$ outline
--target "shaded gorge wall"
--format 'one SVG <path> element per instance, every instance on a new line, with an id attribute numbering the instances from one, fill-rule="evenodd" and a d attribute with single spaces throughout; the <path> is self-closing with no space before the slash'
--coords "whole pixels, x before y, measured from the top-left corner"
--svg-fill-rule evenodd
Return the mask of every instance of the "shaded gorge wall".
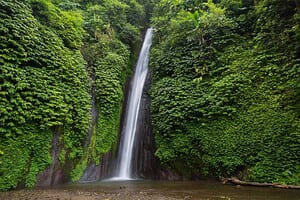
<path id="1" fill-rule="evenodd" d="M 133 167 L 132 172 L 135 177 L 146 178 L 158 178 L 158 171 L 159 163 L 156 157 L 154 156 L 155 148 L 154 136 L 153 135 L 151 123 L 150 106 L 150 99 L 148 95 L 148 91 L 151 85 L 151 75 L 152 74 L 148 73 L 143 92 L 139 114 L 138 121 L 137 132 L 137 136 L 134 144 L 132 165 Z M 99 165 L 93 164 L 88 166 L 80 180 L 81 181 L 97 181 L 103 179 L 109 178 L 113 176 L 116 168 L 117 155 L 116 153 L 120 149 L 116 148 L 111 150 L 103 156 Z M 131 81 L 127 81 L 125 89 L 125 97 L 123 105 L 123 109 L 124 111 L 128 102 L 128 94 L 130 89 Z M 125 113 L 123 111 L 122 116 L 122 122 L 119 127 L 123 127 Z M 119 136 L 119 142 L 122 137 L 122 135 Z M 120 128 L 120 133 L 122 133 Z"/>

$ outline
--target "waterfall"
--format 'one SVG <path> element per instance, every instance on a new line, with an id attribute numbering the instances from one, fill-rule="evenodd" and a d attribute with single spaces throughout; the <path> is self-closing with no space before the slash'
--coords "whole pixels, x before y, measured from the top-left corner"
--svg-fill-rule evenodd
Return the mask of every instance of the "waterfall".
<path id="1" fill-rule="evenodd" d="M 117 180 L 128 180 L 133 179 L 132 174 L 132 157 L 134 145 L 136 137 L 136 132 L 140 107 L 141 99 L 144 86 L 148 71 L 149 57 L 150 50 L 152 42 L 153 30 L 152 28 L 149 28 L 146 33 L 146 34 L 142 48 L 140 52 L 133 79 L 132 79 L 128 102 L 126 106 L 125 122 L 123 127 L 119 146 L 118 157 L 116 165 L 116 171 L 112 179 Z"/>

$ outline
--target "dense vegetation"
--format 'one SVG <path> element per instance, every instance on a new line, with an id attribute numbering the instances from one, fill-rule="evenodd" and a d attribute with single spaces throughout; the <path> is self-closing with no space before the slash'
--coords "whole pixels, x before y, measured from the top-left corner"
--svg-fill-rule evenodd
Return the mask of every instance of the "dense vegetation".
<path id="1" fill-rule="evenodd" d="M 115 147 L 117 143 L 125 81 L 131 73 L 142 36 L 142 30 L 151 22 L 155 29 L 154 45 L 151 54 L 151 68 L 153 75 L 153 85 L 150 92 L 152 100 L 152 116 L 157 148 L 156 154 L 164 166 L 169 168 L 184 176 L 191 178 L 197 175 L 222 176 L 238 176 L 242 179 L 263 182 L 276 182 L 290 184 L 300 184 L 300 13 L 300 0 L 108 0 L 0 0 L 0 192 L 21 186 L 31 187 L 35 185 L 37 175 L 51 165 L 54 159 L 59 159 L 59 166 L 73 182 L 79 180 L 85 168 L 92 163 L 99 164 L 102 155 Z M 52 145 L 60 147 L 58 155 L 51 155 Z M 58 138 L 58 144 L 54 144 L 54 138 Z"/>
<path id="2" fill-rule="evenodd" d="M 28 187 L 33 186 L 36 182 L 36 175 L 51 164 L 51 142 L 55 136 L 59 136 L 59 145 L 62 149 L 59 155 L 59 160 L 62 168 L 68 162 L 68 170 L 73 181 L 78 180 L 87 164 L 92 162 L 99 163 L 100 155 L 109 151 L 116 142 L 118 131 L 125 79 L 131 72 L 131 63 L 134 58 L 134 50 L 140 39 L 141 25 L 144 21 L 145 15 L 144 7 L 134 0 L 106 0 L 102 1 L 84 0 L 73 1 L 63 0 L 28 0 L 24 1 L 4 0 L 0 2 L 0 129 L 0 190 L 11 189 L 23 184 Z M 95 112 L 96 120 L 92 123 L 91 109 L 92 105 L 96 106 Z"/>
<path id="3" fill-rule="evenodd" d="M 154 49 L 152 51 L 151 60 L 154 82 L 151 90 L 153 122 L 157 145 L 156 154 L 165 165 L 188 177 L 200 174 L 215 176 L 238 176 L 245 180 L 264 182 L 276 182 L 290 184 L 300 184 L 300 82 L 300 9 L 298 0 L 260 0 L 256 1 L 248 0 L 225 0 L 207 1 L 161 0 L 155 6 L 152 22 L 157 30 Z"/>

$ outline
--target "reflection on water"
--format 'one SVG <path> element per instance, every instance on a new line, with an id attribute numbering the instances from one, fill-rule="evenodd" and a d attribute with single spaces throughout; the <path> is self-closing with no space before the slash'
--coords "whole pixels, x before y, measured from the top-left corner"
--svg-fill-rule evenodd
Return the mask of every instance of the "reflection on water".
<path id="1" fill-rule="evenodd" d="M 183 200 L 184 198 L 198 200 L 218 200 L 222 199 L 227 200 L 300 200 L 300 190 L 290 190 L 274 188 L 248 187 L 243 186 L 239 187 L 232 185 L 222 185 L 221 183 L 212 181 L 148 181 L 142 180 L 140 181 L 134 181 L 112 182 L 107 181 L 96 183 L 74 184 L 61 186 L 55 189 L 88 191 L 95 192 L 108 192 L 117 193 L 121 190 L 127 190 L 128 192 L 149 193 L 159 194 L 170 197 L 176 197 Z"/>

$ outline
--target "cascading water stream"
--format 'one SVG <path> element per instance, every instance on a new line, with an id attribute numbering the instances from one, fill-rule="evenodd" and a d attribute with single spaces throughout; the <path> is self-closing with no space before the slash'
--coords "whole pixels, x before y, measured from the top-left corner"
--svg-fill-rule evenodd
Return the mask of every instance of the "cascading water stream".
<path id="1" fill-rule="evenodd" d="M 153 30 L 152 28 L 148 28 L 144 41 L 138 60 L 136 67 L 134 76 L 131 85 L 129 96 L 128 103 L 126 107 L 125 121 L 124 126 L 122 130 L 122 137 L 119 145 L 120 145 L 115 175 L 112 179 L 117 180 L 128 180 L 133 179 L 132 174 L 132 157 L 135 140 L 136 136 L 136 132 L 140 107 L 141 99 L 144 86 L 148 71 L 149 57 L 150 50 L 152 42 Z"/>

